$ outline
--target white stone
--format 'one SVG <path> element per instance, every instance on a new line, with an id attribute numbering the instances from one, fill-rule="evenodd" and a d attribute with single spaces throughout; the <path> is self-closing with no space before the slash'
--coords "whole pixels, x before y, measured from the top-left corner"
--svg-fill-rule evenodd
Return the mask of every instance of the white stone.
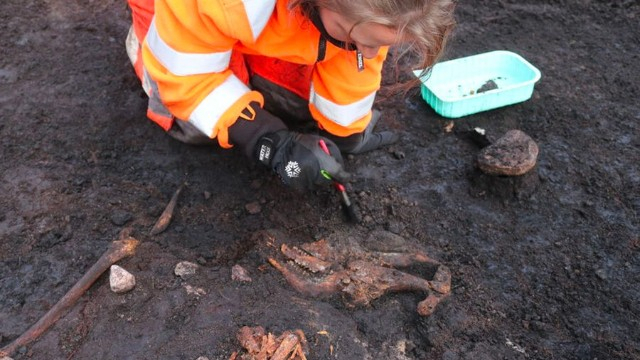
<path id="1" fill-rule="evenodd" d="M 195 274 L 199 266 L 197 264 L 186 261 L 182 261 L 176 265 L 174 270 L 174 274 L 182 278 L 186 278 Z"/>
<path id="2" fill-rule="evenodd" d="M 135 276 L 128 272 L 128 271 L 117 265 L 112 265 L 110 269 L 110 286 L 112 291 L 116 293 L 123 293 L 127 292 L 131 290 L 135 287 L 136 283 Z"/>
<path id="3" fill-rule="evenodd" d="M 232 268 L 232 280 L 234 281 L 247 282 L 251 282 L 252 280 L 250 276 L 249 275 L 248 271 L 241 266 L 236 264 Z"/>
<path id="4" fill-rule="evenodd" d="M 197 297 L 203 296 L 206 295 L 206 291 L 203 289 L 198 287 L 198 288 L 192 286 L 187 284 L 184 287 L 188 295 L 194 295 Z"/>

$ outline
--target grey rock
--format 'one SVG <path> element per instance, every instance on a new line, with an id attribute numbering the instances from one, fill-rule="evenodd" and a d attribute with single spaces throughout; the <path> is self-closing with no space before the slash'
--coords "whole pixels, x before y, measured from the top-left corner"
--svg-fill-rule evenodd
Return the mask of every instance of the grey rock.
<path id="1" fill-rule="evenodd" d="M 186 261 L 181 261 L 183 262 L 178 263 L 174 269 L 174 274 L 184 279 L 194 275 L 199 267 L 197 264 Z"/>

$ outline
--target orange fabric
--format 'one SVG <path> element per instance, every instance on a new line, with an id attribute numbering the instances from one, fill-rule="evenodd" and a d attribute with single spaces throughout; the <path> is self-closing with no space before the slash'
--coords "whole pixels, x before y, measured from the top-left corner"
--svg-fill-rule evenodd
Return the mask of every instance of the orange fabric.
<path id="1" fill-rule="evenodd" d="M 337 54 L 326 61 L 318 63 L 314 70 L 313 77 L 314 91 L 326 99 L 334 99 L 341 104 L 347 104 L 360 100 L 363 94 L 369 94 L 380 87 L 382 67 L 388 51 L 388 47 L 382 47 L 376 57 L 372 59 L 364 59 L 364 70 L 354 72 L 356 65 L 356 58 L 353 53 L 344 52 Z M 343 137 L 362 132 L 367 126 L 372 116 L 370 112 L 348 126 L 338 124 L 325 116 L 314 106 L 310 104 L 310 112 L 321 128 L 335 135 Z M 335 81 L 335 77 L 349 79 L 349 82 Z"/>
<path id="2" fill-rule="evenodd" d="M 354 53 L 327 43 L 325 58 L 322 62 L 316 63 L 320 33 L 297 9 L 293 11 L 288 8 L 289 0 L 276 0 L 274 11 L 265 7 L 268 1 L 253 2 L 218 0 L 209 0 L 205 2 L 198 0 L 128 0 L 134 14 L 134 28 L 140 39 L 144 39 L 155 6 L 155 25 L 159 36 L 175 53 L 190 54 L 223 54 L 232 51 L 231 61 L 226 69 L 219 72 L 188 75 L 176 75 L 163 66 L 150 49 L 147 41 L 143 43 L 142 57 L 147 74 L 156 83 L 164 106 L 175 116 L 182 119 L 190 119 L 191 114 L 205 98 L 224 83 L 227 78 L 233 74 L 246 84 L 251 74 L 256 73 L 304 98 L 309 99 L 310 82 L 313 81 L 315 93 L 332 104 L 339 110 L 345 105 L 345 109 L 377 91 L 380 85 L 380 73 L 387 49 L 374 59 L 365 59 L 365 71 L 358 73 Z M 223 115 L 211 120 L 215 130 L 209 136 L 226 136 L 228 126 L 232 125 L 244 109 L 256 99 L 263 103 L 261 94 L 252 91 L 242 96 L 234 96 L 227 102 L 221 97 L 220 106 L 224 108 Z M 341 126 L 310 106 L 312 114 L 322 127 L 336 135 L 345 136 L 364 130 L 371 117 L 370 111 L 346 126 Z M 256 24 L 265 24 L 262 20 L 251 19 L 249 15 L 269 17 L 261 32 L 254 34 Z M 257 7 L 247 13 L 244 5 Z M 225 139 L 219 138 L 221 145 L 229 144 Z M 177 65 L 188 68 L 188 63 L 184 62 Z"/>
<path id="3" fill-rule="evenodd" d="M 174 118 L 165 116 L 155 113 L 150 109 L 147 109 L 147 117 L 153 121 L 161 127 L 166 131 L 167 131 L 172 127 L 174 120 Z"/>
<path id="4" fill-rule="evenodd" d="M 148 31 L 151 22 L 154 15 L 154 0 L 127 0 L 131 10 L 132 19 L 132 23 L 136 36 L 141 42 L 145 37 Z"/>
<path id="5" fill-rule="evenodd" d="M 246 64 L 244 55 L 237 51 L 233 51 L 231 56 L 230 63 L 229 67 L 232 71 L 243 83 L 248 84 L 250 77 L 248 69 Z"/>
<path id="6" fill-rule="evenodd" d="M 246 55 L 246 61 L 250 70 L 251 74 L 257 74 L 274 83 L 290 91 L 308 101 L 309 97 L 311 78 L 313 71 L 313 66 L 302 64 L 296 64 L 279 59 L 264 56 L 254 55 Z"/>

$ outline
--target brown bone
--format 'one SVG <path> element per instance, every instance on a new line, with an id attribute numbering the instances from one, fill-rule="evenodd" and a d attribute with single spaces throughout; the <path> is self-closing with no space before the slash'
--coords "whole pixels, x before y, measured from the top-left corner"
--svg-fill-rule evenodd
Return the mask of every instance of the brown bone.
<path id="1" fill-rule="evenodd" d="M 35 340 L 46 331 L 68 310 L 72 307 L 75 303 L 105 271 L 113 264 L 126 257 L 133 255 L 139 242 L 138 240 L 131 238 L 113 241 L 110 246 L 97 261 L 53 307 L 33 325 L 25 332 L 11 343 L 0 350 L 0 357 L 7 357 L 13 354 L 19 347 L 24 346 Z"/>
<path id="2" fill-rule="evenodd" d="M 180 195 L 186 184 L 186 182 L 181 184 L 173 195 L 165 209 L 160 216 L 150 231 L 150 235 L 156 235 L 161 233 L 167 229 L 173 217 L 174 212 Z"/>

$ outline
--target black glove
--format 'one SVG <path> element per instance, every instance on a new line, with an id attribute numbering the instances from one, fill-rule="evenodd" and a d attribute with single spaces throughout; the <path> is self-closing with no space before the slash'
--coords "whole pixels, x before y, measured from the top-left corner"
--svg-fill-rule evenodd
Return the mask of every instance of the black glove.
<path id="1" fill-rule="evenodd" d="M 335 181 L 344 182 L 350 177 L 342 168 L 343 159 L 338 148 L 331 140 L 316 135 L 302 134 L 289 131 L 281 120 L 260 107 L 256 102 L 250 105 L 256 113 L 254 120 L 250 121 L 239 118 L 234 125 L 229 128 L 229 135 L 231 142 L 239 147 L 249 158 L 254 159 L 266 165 L 279 175 L 284 183 L 298 189 L 313 189 L 316 185 L 331 184 L 331 181 L 322 175 L 321 170 L 326 171 Z M 320 146 L 321 139 L 326 143 L 331 155 L 325 153 Z"/>
<path id="2" fill-rule="evenodd" d="M 350 176 L 342 167 L 343 161 L 339 148 L 330 140 L 316 135 L 298 133 L 285 130 L 265 135 L 257 143 L 255 156 L 259 161 L 273 169 L 280 177 L 285 184 L 301 190 L 303 189 L 312 190 L 319 185 L 328 185 L 332 183 L 332 179 L 342 183 L 347 181 Z M 321 140 L 325 142 L 330 154 L 325 153 L 320 144 Z M 330 177 L 323 176 L 323 171 Z"/>
<path id="3" fill-rule="evenodd" d="M 324 131 L 320 134 L 334 141 L 342 152 L 352 154 L 359 154 L 380 148 L 380 147 L 395 143 L 399 138 L 397 134 L 388 131 L 378 132 L 372 132 L 381 115 L 379 111 L 373 110 L 372 118 L 366 129 L 362 133 L 358 133 L 345 137 L 340 137 Z"/>
<path id="4" fill-rule="evenodd" d="M 241 116 L 228 130 L 230 139 L 232 144 L 237 145 L 245 154 L 249 158 L 254 159 L 254 152 L 257 142 L 263 135 L 281 130 L 288 129 L 282 120 L 263 109 L 256 102 L 252 102 L 249 106 L 253 109 L 255 115 L 253 120 L 244 120 Z"/>

